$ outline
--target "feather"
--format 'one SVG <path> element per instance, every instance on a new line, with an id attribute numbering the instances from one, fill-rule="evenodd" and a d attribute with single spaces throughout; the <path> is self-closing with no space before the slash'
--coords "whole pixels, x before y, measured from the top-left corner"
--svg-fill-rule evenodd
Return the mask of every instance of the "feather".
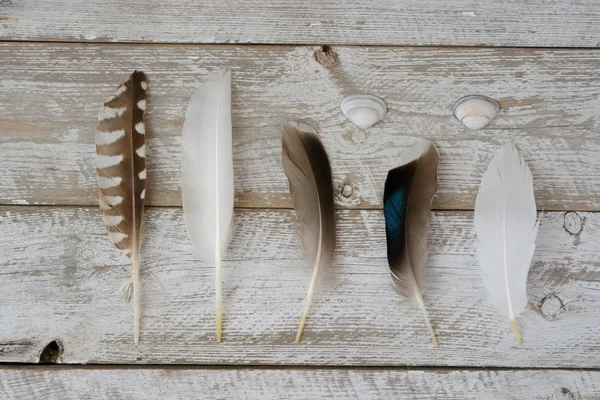
<path id="1" fill-rule="evenodd" d="M 411 148 L 400 158 L 400 166 L 389 171 L 385 182 L 384 199 L 384 211 L 386 228 L 387 254 L 390 271 L 394 288 L 402 295 L 416 300 L 425 318 L 427 326 L 435 347 L 439 346 L 426 311 L 422 297 L 425 281 L 425 268 L 427 260 L 427 233 L 431 212 L 431 205 L 433 197 L 437 190 L 437 171 L 439 159 L 439 154 L 434 144 L 429 141 L 422 141 Z"/>
<path id="2" fill-rule="evenodd" d="M 221 342 L 222 334 L 222 307 L 221 302 L 222 261 L 230 235 L 233 215 L 234 195 L 232 148 L 231 101 L 231 79 L 230 70 L 211 75 L 198 88 L 192 97 L 186 113 L 182 136 L 182 191 L 184 218 L 191 241 L 199 258 L 203 263 L 215 265 L 216 329 L 217 342 Z"/>
<path id="3" fill-rule="evenodd" d="M 288 179 L 290 193 L 293 199 L 295 211 L 300 221 L 302 242 L 308 262 L 312 267 L 312 276 L 296 338 L 294 343 L 299 343 L 312 300 L 318 279 L 323 270 L 330 265 L 336 241 L 332 178 L 330 164 L 325 150 L 317 135 L 316 131 L 309 125 L 301 122 L 290 122 L 284 126 L 282 141 L 282 160 L 284 171 Z"/>
<path id="4" fill-rule="evenodd" d="M 515 146 L 507 143 L 498 153 L 489 165 L 483 177 L 476 201 L 474 217 L 477 237 L 477 252 L 485 286 L 493 303 L 500 311 L 511 319 L 518 344 L 522 343 L 516 318 L 527 306 L 526 280 L 535 248 L 535 240 L 538 228 L 539 220 L 536 221 L 536 209 L 531 172 Z"/>
<path id="5" fill-rule="evenodd" d="M 147 78 L 143 72 L 135 71 L 126 82 L 118 87 L 114 96 L 105 103 L 98 116 L 98 124 L 96 136 L 96 168 L 98 180 L 100 207 L 109 237 L 119 249 L 132 259 L 132 279 L 134 299 L 134 343 L 139 344 L 140 328 L 140 301 L 139 256 L 141 237 L 142 218 L 146 188 L 145 130 L 144 125 L 144 113 L 146 106 L 146 98 Z"/>

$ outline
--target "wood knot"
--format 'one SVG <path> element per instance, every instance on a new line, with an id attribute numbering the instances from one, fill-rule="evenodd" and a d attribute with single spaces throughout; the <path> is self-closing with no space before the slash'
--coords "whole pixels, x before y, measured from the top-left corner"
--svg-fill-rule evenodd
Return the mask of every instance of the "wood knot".
<path id="1" fill-rule="evenodd" d="M 343 196 L 347 198 L 351 197 L 353 193 L 353 187 L 349 184 L 347 183 L 343 185 L 341 192 L 342 196 Z"/>
<path id="2" fill-rule="evenodd" d="M 331 68 L 337 65 L 338 61 L 337 55 L 330 46 L 324 45 L 318 50 L 314 53 L 316 61 L 322 65 L 327 68 Z"/>
<path id="3" fill-rule="evenodd" d="M 564 215 L 564 221 L 563 228 L 571 235 L 578 236 L 582 232 L 583 226 L 583 221 L 577 212 L 566 212 Z"/>
<path id="4" fill-rule="evenodd" d="M 547 320 L 555 320 L 561 313 L 565 312 L 565 308 L 564 303 L 556 294 L 552 293 L 552 294 L 547 295 L 542 299 L 538 305 L 539 311 L 542 317 Z"/>
<path id="5" fill-rule="evenodd" d="M 562 387 L 554 392 L 552 399 L 559 400 L 575 400 L 575 396 L 568 388 L 564 387 Z"/>

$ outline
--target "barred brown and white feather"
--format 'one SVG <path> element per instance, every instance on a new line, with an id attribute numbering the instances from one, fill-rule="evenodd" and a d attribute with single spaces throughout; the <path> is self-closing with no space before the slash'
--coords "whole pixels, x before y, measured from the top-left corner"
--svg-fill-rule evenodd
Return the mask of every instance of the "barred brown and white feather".
<path id="1" fill-rule="evenodd" d="M 133 262 L 133 287 L 135 303 L 135 342 L 139 341 L 139 256 L 141 224 L 146 188 L 146 165 L 144 113 L 146 106 L 147 77 L 142 71 L 134 71 L 128 81 L 118 87 L 114 96 L 106 102 L 98 115 L 98 126 L 96 136 L 96 168 L 98 180 L 100 206 L 109 237 Z"/>

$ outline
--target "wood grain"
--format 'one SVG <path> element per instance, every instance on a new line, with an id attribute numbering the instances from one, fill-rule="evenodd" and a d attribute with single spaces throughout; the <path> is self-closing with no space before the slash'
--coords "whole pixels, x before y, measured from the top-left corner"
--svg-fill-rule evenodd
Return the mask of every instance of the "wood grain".
<path id="1" fill-rule="evenodd" d="M 600 209 L 600 51 L 582 50 L 450 49 L 336 47 L 337 63 L 327 68 L 315 60 L 316 47 L 244 46 L 175 46 L 0 43 L 0 198 L 1 204 L 30 204 L 87 205 L 97 204 L 93 191 L 96 181 L 94 166 L 94 137 L 97 113 L 104 100 L 135 68 L 144 70 L 150 78 L 147 120 L 149 173 L 148 204 L 158 206 L 180 206 L 180 138 L 185 110 L 196 85 L 213 69 L 231 67 L 236 207 L 292 207 L 281 163 L 281 127 L 290 120 L 306 117 L 319 131 L 332 163 L 338 208 L 380 208 L 384 181 L 388 170 L 396 165 L 397 155 L 420 138 L 434 139 L 441 152 L 439 195 L 434 200 L 435 209 L 472 209 L 482 174 L 501 143 L 515 142 L 532 169 L 538 208 L 548 210 L 572 210 L 591 211 Z M 475 92 L 499 99 L 503 111 L 484 131 L 469 131 L 452 117 L 452 105 L 458 98 Z M 385 99 L 390 109 L 386 118 L 366 132 L 354 126 L 338 109 L 343 96 L 359 92 L 373 93 Z M 340 194 L 344 185 L 348 185 L 349 196 Z"/>
<path id="2" fill-rule="evenodd" d="M 7 40 L 46 41 L 156 42 L 183 43 L 253 43 L 383 45 L 517 46 L 554 47 L 596 47 L 600 39 L 600 10 L 595 0 L 562 1 L 558 0 L 483 0 L 475 2 L 468 0 L 382 0 L 372 3 L 350 0 L 342 2 L 334 0 L 263 0 L 231 2 L 198 0 L 171 1 L 157 0 L 132 0 L 125 2 L 114 0 L 17 0 L 0 2 L 0 37 Z"/>
<path id="3" fill-rule="evenodd" d="M 600 372 L 593 371 L 537 370 L 517 370 L 513 371 L 491 370 L 452 371 L 441 369 L 418 370 L 378 369 L 274 369 L 229 368 L 221 369 L 195 368 L 102 368 L 95 367 L 81 368 L 31 367 L 19 368 L 0 366 L 0 396 L 5 400 L 36 399 L 54 400 L 105 399 L 109 400 L 159 399 L 180 400 L 196 398 L 201 394 L 202 399 L 259 399 L 263 400 L 296 399 L 434 399 L 455 400 L 542 399 L 565 400 L 572 399 L 591 400 L 600 398 Z"/>
<path id="4" fill-rule="evenodd" d="M 542 214 L 536 250 L 528 282 L 529 306 L 519 318 L 524 344 L 518 347 L 509 321 L 493 310 L 482 285 L 475 255 L 472 212 L 435 212 L 430 229 L 430 286 L 424 296 L 441 348 L 433 349 L 418 307 L 402 302 L 391 286 L 385 255 L 383 216 L 380 210 L 346 210 L 338 212 L 338 244 L 328 284 L 318 287 L 301 345 L 292 344 L 309 279 L 297 233 L 297 222 L 292 210 L 237 210 L 234 220 L 234 235 L 224 262 L 224 342 L 218 346 L 214 339 L 214 303 L 213 268 L 195 261 L 179 208 L 147 210 L 142 252 L 142 334 L 140 346 L 133 346 L 131 305 L 123 302 L 121 288 L 128 274 L 129 261 L 109 242 L 97 208 L 12 206 L 0 208 L 0 362 L 37 362 L 44 346 L 56 339 L 64 348 L 59 363 L 118 363 L 373 366 L 477 366 L 555 368 L 597 368 L 600 349 L 600 263 L 598 258 L 600 214 L 588 213 L 567 214 L 548 212 Z"/>

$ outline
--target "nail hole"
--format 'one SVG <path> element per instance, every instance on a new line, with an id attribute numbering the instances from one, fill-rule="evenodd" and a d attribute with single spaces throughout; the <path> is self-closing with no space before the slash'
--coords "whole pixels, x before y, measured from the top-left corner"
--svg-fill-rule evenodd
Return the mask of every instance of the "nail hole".
<path id="1" fill-rule="evenodd" d="M 84 249 L 81 253 L 81 257 L 85 260 L 89 260 L 93 258 L 94 257 L 94 253 L 93 250 L 89 249 Z"/>
<path id="2" fill-rule="evenodd" d="M 583 221 L 577 212 L 566 212 L 564 215 L 564 221 L 563 228 L 570 234 L 575 236 L 579 235 L 582 231 L 583 227 Z"/>
<path id="3" fill-rule="evenodd" d="M 347 198 L 352 196 L 353 192 L 353 187 L 349 184 L 344 184 L 341 191 L 342 195 Z"/>
<path id="4" fill-rule="evenodd" d="M 63 351 L 62 345 L 56 340 L 47 344 L 41 353 L 39 357 L 39 363 L 42 364 L 56 363 Z"/>
<path id="5" fill-rule="evenodd" d="M 315 51 L 315 59 L 322 65 L 327 68 L 330 68 L 334 66 L 338 63 L 338 59 L 336 54 L 330 46 L 325 45 L 319 50 Z"/>

